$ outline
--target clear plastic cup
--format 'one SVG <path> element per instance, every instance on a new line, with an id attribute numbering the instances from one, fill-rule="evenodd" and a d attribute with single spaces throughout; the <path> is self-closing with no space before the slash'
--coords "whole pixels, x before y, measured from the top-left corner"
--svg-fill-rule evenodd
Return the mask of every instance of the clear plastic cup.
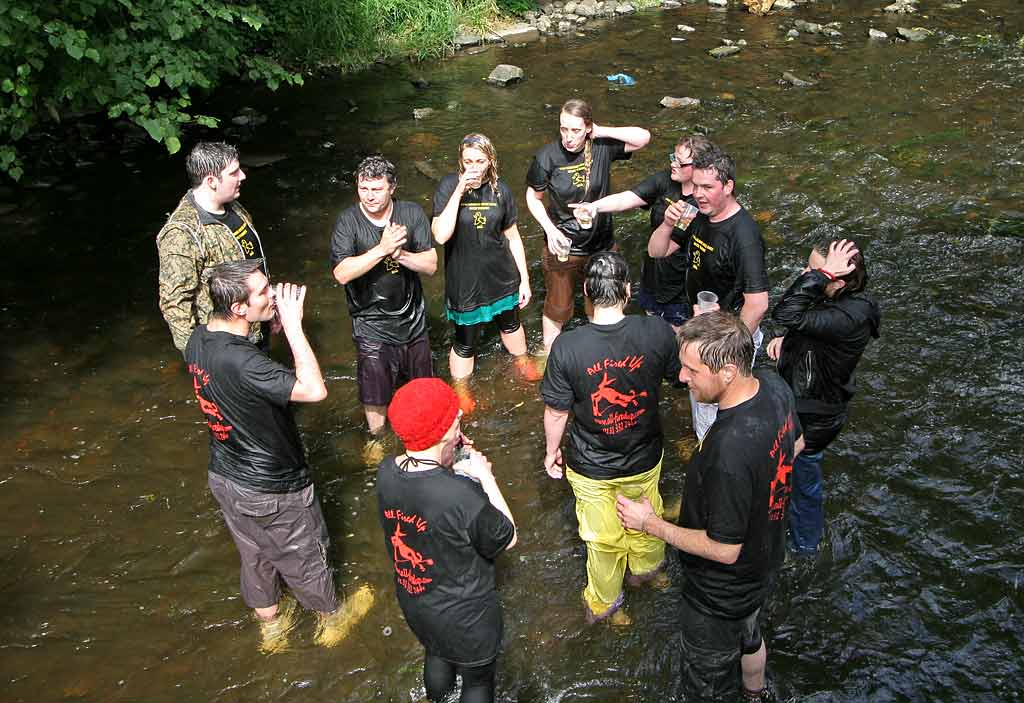
<path id="1" fill-rule="evenodd" d="M 700 291 L 697 295 L 697 302 L 698 308 L 701 313 L 710 312 L 718 308 L 718 296 L 714 292 L 708 291 Z"/>
<path id="2" fill-rule="evenodd" d="M 584 207 L 577 207 L 574 213 L 576 218 L 579 223 L 581 228 L 586 229 L 592 228 L 593 218 L 589 210 Z"/>
<path id="3" fill-rule="evenodd" d="M 685 203 L 683 212 L 676 224 L 675 227 L 679 229 L 684 230 L 688 227 L 699 212 L 699 209 L 689 203 Z"/>

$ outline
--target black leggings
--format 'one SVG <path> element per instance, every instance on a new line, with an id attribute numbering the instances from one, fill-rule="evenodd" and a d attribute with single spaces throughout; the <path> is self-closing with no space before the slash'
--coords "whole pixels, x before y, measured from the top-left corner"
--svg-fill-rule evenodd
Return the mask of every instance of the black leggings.
<path id="1" fill-rule="evenodd" d="M 488 323 L 483 322 L 472 325 L 463 325 L 455 324 L 455 337 L 453 343 L 453 349 L 456 355 L 462 358 L 475 358 L 475 348 L 483 326 Z M 492 321 L 497 322 L 500 332 L 504 334 L 509 334 L 517 331 L 521 326 L 518 313 L 518 306 L 503 312 L 494 317 Z"/>
<path id="2" fill-rule="evenodd" d="M 468 667 L 452 664 L 441 658 L 427 653 L 425 657 L 424 670 L 424 679 L 427 697 L 432 702 L 442 701 L 454 688 L 456 674 L 462 675 L 462 688 L 459 703 L 493 703 L 496 664 L 496 660 L 488 664 L 475 667 Z"/>

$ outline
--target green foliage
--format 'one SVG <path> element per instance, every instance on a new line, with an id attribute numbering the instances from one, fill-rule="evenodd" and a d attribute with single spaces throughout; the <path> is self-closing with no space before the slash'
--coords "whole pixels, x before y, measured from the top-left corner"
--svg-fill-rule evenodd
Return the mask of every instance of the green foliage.
<path id="1" fill-rule="evenodd" d="M 534 0 L 496 0 L 496 4 L 499 11 L 505 14 L 520 16 L 531 10 L 536 10 L 539 4 Z"/>
<path id="2" fill-rule="evenodd" d="M 0 142 L 0 170 L 16 180 L 24 173 L 14 145 L 32 129 L 49 120 L 58 122 L 71 115 L 104 110 L 110 118 L 128 117 L 173 153 L 180 149 L 181 125 L 188 123 L 216 125 L 213 117 L 191 114 L 192 91 L 213 89 L 226 76 L 240 76 L 275 88 L 282 83 L 301 84 L 301 77 L 282 68 L 278 63 L 258 53 L 258 32 L 268 19 L 260 6 L 210 0 L 0 0 Z"/>

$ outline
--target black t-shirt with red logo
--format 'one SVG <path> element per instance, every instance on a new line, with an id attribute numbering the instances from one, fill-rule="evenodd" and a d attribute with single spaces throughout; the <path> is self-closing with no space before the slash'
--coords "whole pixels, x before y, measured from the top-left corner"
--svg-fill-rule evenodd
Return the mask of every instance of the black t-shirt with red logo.
<path id="1" fill-rule="evenodd" d="M 572 411 L 573 419 L 568 435 L 565 460 L 572 470 L 596 481 L 635 475 L 651 469 L 661 460 L 663 439 L 658 407 L 662 379 L 676 377 L 680 369 L 678 349 L 672 328 L 662 318 L 628 315 L 623 320 L 609 325 L 589 324 L 559 335 L 552 346 L 541 387 L 541 395 L 545 404 L 557 410 Z"/>
<path id="2" fill-rule="evenodd" d="M 508 518 L 493 506 L 478 483 L 442 468 L 433 468 L 421 471 L 401 471 L 393 457 L 388 457 L 378 467 L 377 494 L 386 551 L 393 563 L 397 596 L 407 623 L 428 653 L 455 664 L 473 666 L 487 664 L 496 658 L 502 635 L 502 614 L 495 587 L 495 558 L 511 543 L 515 528 Z"/>
<path id="3" fill-rule="evenodd" d="M 588 189 L 585 150 L 575 153 L 567 151 L 560 141 L 545 145 L 535 156 L 527 173 L 527 185 L 539 192 L 547 192 L 546 211 L 555 226 L 572 241 L 571 254 L 586 255 L 610 250 L 613 244 L 612 216 L 608 213 L 599 213 L 589 228 L 582 228 L 569 207 L 569 203 L 593 202 L 610 194 L 610 173 L 612 161 L 630 159 L 631 153 L 625 151 L 625 143 L 611 138 L 592 139 L 592 156 Z"/>
<path id="4" fill-rule="evenodd" d="M 199 407 L 205 415 L 210 433 L 210 455 L 209 470 L 254 490 L 270 493 L 289 493 L 301 490 L 312 482 L 298 430 L 290 406 L 290 398 L 296 379 L 294 371 L 274 361 L 245 337 L 222 331 L 212 332 L 204 325 L 198 325 L 191 334 L 184 354 Z"/>
<path id="5" fill-rule="evenodd" d="M 754 397 L 734 407 L 719 410 L 717 418 L 689 463 L 679 526 L 706 531 L 710 539 L 723 544 L 743 544 L 735 564 L 724 564 L 679 551 L 684 574 L 683 596 L 698 610 L 722 618 L 735 619 L 745 617 L 761 606 L 766 598 L 771 576 L 783 561 L 785 549 L 786 511 L 790 493 L 795 441 L 802 433 L 792 392 L 778 374 L 768 370 L 755 372 L 760 384 Z"/>

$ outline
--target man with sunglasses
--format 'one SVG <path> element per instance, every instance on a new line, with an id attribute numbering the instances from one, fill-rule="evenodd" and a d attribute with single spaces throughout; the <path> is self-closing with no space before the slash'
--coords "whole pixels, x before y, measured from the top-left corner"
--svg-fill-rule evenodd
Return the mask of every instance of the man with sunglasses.
<path id="1" fill-rule="evenodd" d="M 683 233 L 689 221 L 683 218 L 689 204 L 695 208 L 697 204 L 693 196 L 693 162 L 695 154 L 713 149 L 714 145 L 703 135 L 682 136 L 668 156 L 670 168 L 654 173 L 631 189 L 610 195 L 591 204 L 575 204 L 576 208 L 585 207 L 594 217 L 599 212 L 618 212 L 641 207 L 650 209 L 650 224 L 652 232 L 662 230 L 667 236 L 676 228 Z M 667 321 L 676 332 L 692 314 L 686 293 L 686 275 L 689 264 L 687 248 L 681 247 L 677 252 L 665 258 L 652 258 L 645 251 L 638 302 L 646 314 L 660 317 Z"/>

